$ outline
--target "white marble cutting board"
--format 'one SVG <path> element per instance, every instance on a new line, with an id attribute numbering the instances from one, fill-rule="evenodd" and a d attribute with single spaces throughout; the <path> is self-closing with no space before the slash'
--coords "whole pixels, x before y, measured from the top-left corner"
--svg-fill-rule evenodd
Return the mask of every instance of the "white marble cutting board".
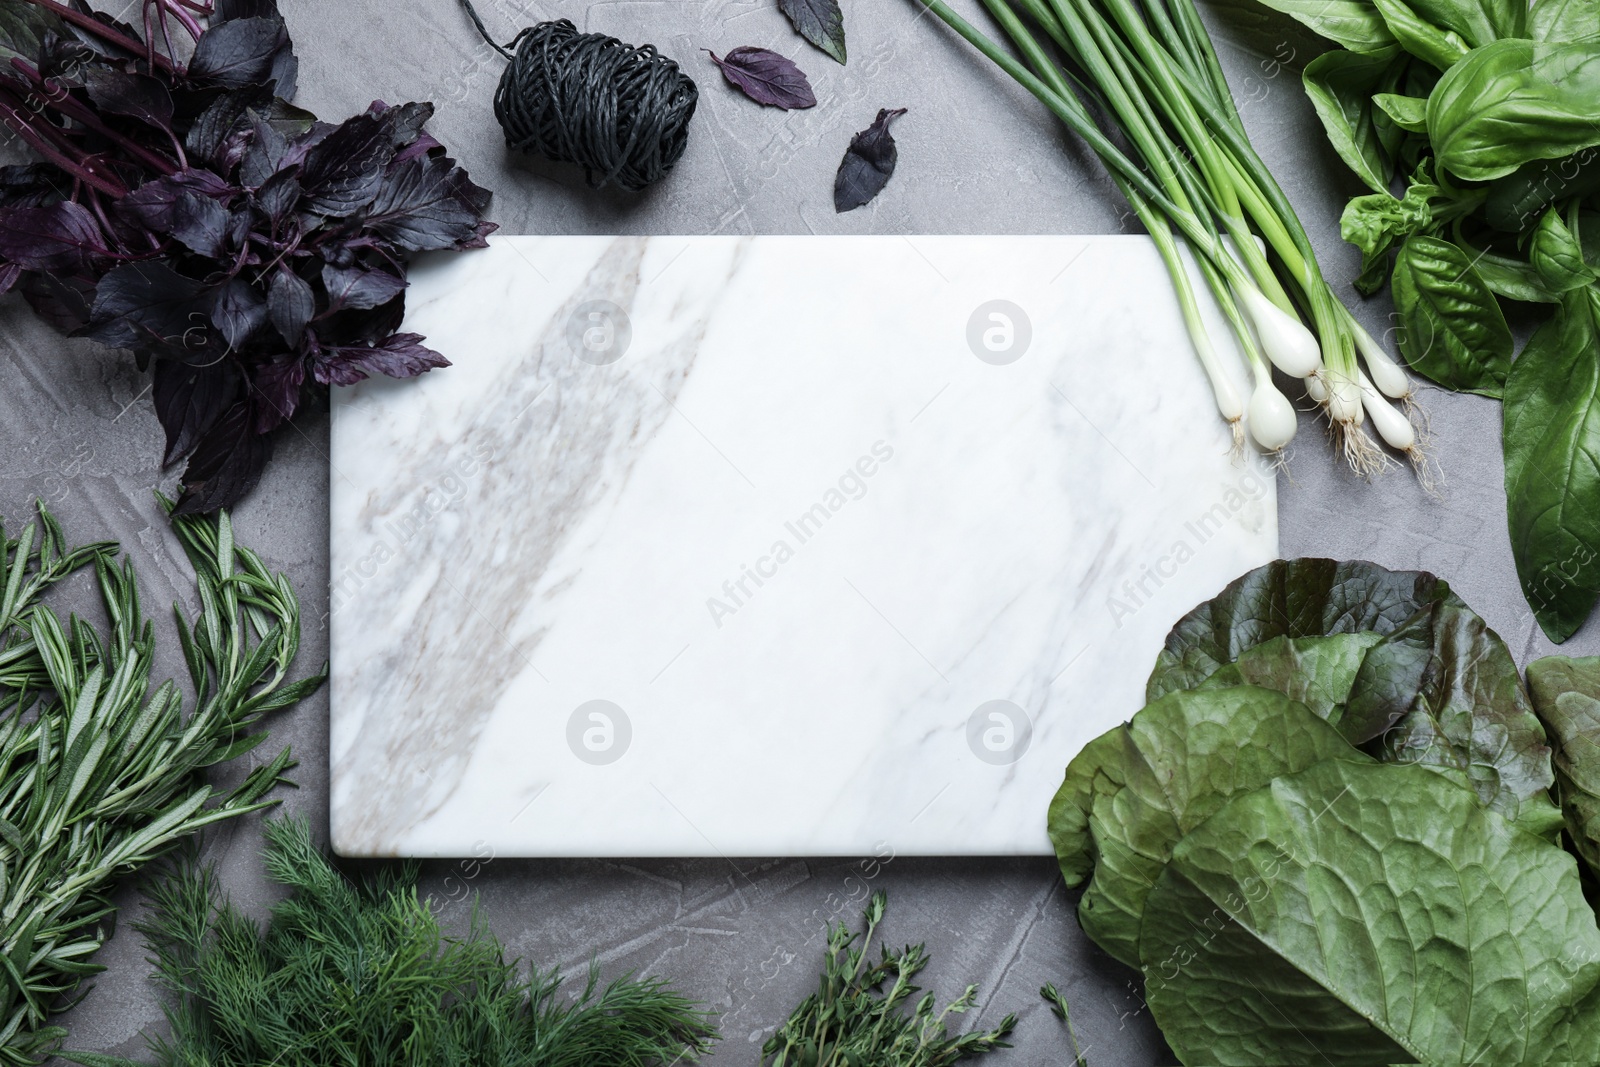
<path id="1" fill-rule="evenodd" d="M 344 855 L 681 856 L 1048 853 L 1044 811 L 1066 763 L 1087 741 L 1133 713 L 1164 634 L 1182 612 L 1277 552 L 1274 486 L 1259 460 L 1235 464 L 1154 248 L 1142 237 L 503 237 L 486 250 L 428 261 L 413 271 L 407 324 L 455 363 L 413 382 L 370 381 L 335 393 L 332 462 L 332 836 Z"/>

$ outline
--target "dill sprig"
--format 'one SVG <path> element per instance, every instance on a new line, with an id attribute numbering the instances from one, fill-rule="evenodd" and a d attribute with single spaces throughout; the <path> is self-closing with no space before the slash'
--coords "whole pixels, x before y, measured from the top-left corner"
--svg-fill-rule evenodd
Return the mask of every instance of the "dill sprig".
<path id="1" fill-rule="evenodd" d="M 976 1001 L 978 987 L 970 984 L 958 998 L 936 1014 L 933 993 L 922 995 L 908 1014 L 901 1008 L 921 990 L 911 981 L 929 962 L 924 943 L 892 953 L 885 944 L 880 961 L 869 964 L 869 948 L 886 911 L 886 896 L 880 892 L 872 894 L 865 912 L 865 937 L 850 932 L 843 923 L 830 927 L 828 948 L 818 992 L 807 997 L 763 1048 L 763 1063 L 776 1067 L 944 1067 L 965 1058 L 1011 1046 L 1002 1039 L 1016 1027 L 1016 1016 L 1008 1013 L 995 1030 L 947 1037 L 946 1022 L 949 1015 L 966 1013 Z"/>
<path id="2" fill-rule="evenodd" d="M 620 978 L 601 988 L 595 966 L 575 1001 L 559 993 L 563 978 L 554 970 L 524 977 L 474 909 L 466 935 L 448 936 L 416 890 L 416 864 L 386 865 L 357 885 L 345 879 L 313 844 L 304 820 L 274 820 L 266 824 L 266 867 L 272 878 L 292 891 L 262 927 L 221 898 L 213 870 L 187 855 L 147 892 L 151 912 L 137 928 L 146 936 L 158 982 L 169 991 L 170 1038 L 148 1038 L 155 1063 L 167 1067 L 310 1067 L 314 1065 L 383 1065 L 387 1067 L 647 1067 L 694 1060 L 716 1036 L 707 1015 L 659 979 Z M 139 1061 L 76 1051 L 62 1056 L 87 1067 L 135 1067 Z"/>
<path id="3" fill-rule="evenodd" d="M 0 1064 L 37 1064 L 65 1034 L 45 1022 L 49 1013 L 69 1006 L 84 979 L 104 968 L 90 961 L 111 929 L 114 910 L 110 895 L 119 878 L 159 857 L 201 828 L 270 805 L 261 799 L 293 764 L 287 749 L 251 770 L 237 787 L 215 799 L 202 771 L 244 755 L 267 738 L 249 728 L 268 712 L 294 704 L 321 684 L 323 674 L 284 685 L 299 642 L 298 603 L 285 577 L 271 574 L 256 554 L 235 545 L 228 516 L 173 518 L 173 526 L 195 570 L 201 612 L 191 625 L 175 604 L 178 632 L 195 691 L 192 712 L 171 680 L 149 689 L 156 644 L 154 626 L 142 617 L 134 567 L 110 541 L 71 548 L 54 516 L 40 503 L 37 520 L 10 538 L 0 523 L 0 1016 Z M 41 601 L 52 589 L 86 566 L 93 568 L 105 614 L 103 630 L 74 614 L 65 621 Z"/>

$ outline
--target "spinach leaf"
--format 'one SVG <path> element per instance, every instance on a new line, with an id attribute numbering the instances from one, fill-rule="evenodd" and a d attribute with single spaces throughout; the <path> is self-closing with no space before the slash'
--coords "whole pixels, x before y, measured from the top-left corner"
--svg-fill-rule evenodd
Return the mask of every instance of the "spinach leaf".
<path id="1" fill-rule="evenodd" d="M 1536 711 L 1549 732 L 1555 751 L 1556 787 L 1569 839 L 1592 873 L 1600 876 L 1600 657 L 1573 659 L 1557 656 L 1540 659 L 1527 666 L 1528 683 Z"/>
<path id="2" fill-rule="evenodd" d="M 1600 291 L 1588 286 L 1565 295 L 1556 316 L 1537 331 L 1511 369 L 1504 395 L 1503 434 L 1508 521 L 1512 550 L 1523 592 L 1546 636 L 1558 643 L 1571 636 L 1589 615 L 1600 592 L 1600 328 L 1598 324 Z"/>
<path id="3" fill-rule="evenodd" d="M 1383 636 L 1373 631 L 1320 637 L 1278 637 L 1243 652 L 1236 661 L 1220 668 L 1197 688 L 1201 691 L 1229 686 L 1248 685 L 1275 690 L 1299 702 L 1324 721 L 1338 726 L 1368 649 L 1383 640 Z"/>
<path id="4" fill-rule="evenodd" d="M 1410 59 L 1396 47 L 1365 55 L 1347 51 L 1329 51 L 1309 62 L 1303 72 L 1303 83 L 1335 149 L 1348 166 L 1374 191 L 1387 195 L 1394 172 L 1394 154 L 1398 144 L 1398 131 L 1381 110 L 1375 111 L 1372 94 L 1395 87 Z"/>
<path id="5" fill-rule="evenodd" d="M 1369 0 L 1260 0 L 1264 6 L 1292 17 L 1312 30 L 1354 52 L 1369 53 L 1389 48 L 1395 44 L 1394 36 Z"/>
<path id="6" fill-rule="evenodd" d="M 1086 751 L 1073 761 L 1051 813 L 1050 826 L 1058 847 L 1093 848 L 1089 856 L 1061 855 L 1063 871 L 1081 871 L 1085 857 L 1093 867 L 1093 879 L 1079 902 L 1079 917 L 1085 932 L 1114 957 L 1131 966 L 1139 966 L 1139 932 L 1146 898 L 1179 839 L 1221 807 L 1231 795 L 1264 786 L 1274 778 L 1332 757 L 1362 758 L 1331 728 L 1301 704 L 1273 690 L 1249 686 L 1177 692 L 1151 703 L 1114 732 L 1119 742 Z M 1076 784 L 1096 775 L 1119 786 L 1094 792 L 1089 808 L 1079 807 Z M 1057 835 L 1057 825 L 1083 828 L 1093 822 L 1092 843 L 1084 834 Z M 1119 762 L 1114 769 L 1097 765 L 1108 758 Z M 1080 882 L 1068 874 L 1068 885 Z"/>
<path id="7" fill-rule="evenodd" d="M 1147 901 L 1140 946 L 1149 1004 L 1171 1047 L 1185 1063 L 1388 1064 L 1413 1060 L 1428 1063 L 1592 1063 L 1600 1053 L 1600 1030 L 1592 1024 L 1600 978 L 1600 934 L 1569 855 L 1482 806 L 1448 777 L 1423 768 L 1327 760 L 1234 799 L 1181 840 Z"/>
<path id="8" fill-rule="evenodd" d="M 1593 118 L 1600 110 L 1600 50 L 1588 41 L 1562 44 L 1506 39 L 1487 44 L 1447 71 L 1429 98 L 1427 116 L 1430 137 L 1440 164 L 1463 180 L 1486 181 L 1498 178 L 1535 159 L 1559 159 L 1600 143 L 1600 126 Z"/>
<path id="9" fill-rule="evenodd" d="M 1600 36 L 1600 0 L 1536 0 L 1528 17 L 1530 35 L 1534 40 L 1556 42 L 1575 42 Z"/>
<path id="10" fill-rule="evenodd" d="M 1404 242 L 1397 257 L 1392 280 L 1392 294 L 1401 329 L 1398 334 L 1399 347 L 1412 369 L 1447 388 L 1498 397 L 1504 386 L 1515 344 L 1497 300 L 1465 251 L 1450 241 L 1415 234 Z"/>
<path id="11" fill-rule="evenodd" d="M 1586 286 L 1600 278 L 1600 272 L 1586 262 L 1580 242 L 1562 219 L 1558 211 L 1551 209 L 1544 214 L 1534 232 L 1529 245 L 1529 260 L 1547 287 L 1553 292 L 1561 294 Z"/>

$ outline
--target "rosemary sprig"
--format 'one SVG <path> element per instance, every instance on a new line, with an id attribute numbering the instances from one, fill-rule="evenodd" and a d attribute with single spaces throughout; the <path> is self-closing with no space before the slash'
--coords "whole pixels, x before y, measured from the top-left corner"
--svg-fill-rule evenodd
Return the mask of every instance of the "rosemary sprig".
<path id="1" fill-rule="evenodd" d="M 779 1067 L 941 1067 L 1009 1045 L 1002 1039 L 1016 1027 L 1016 1015 L 1007 1014 L 995 1030 L 947 1037 L 946 1020 L 951 1013 L 963 1014 L 975 1004 L 978 987 L 972 984 L 942 1011 L 935 1014 L 933 994 L 923 995 L 908 1014 L 900 1009 L 921 989 L 910 982 L 929 962 L 923 943 L 893 953 L 884 945 L 880 961 L 869 965 L 869 947 L 886 911 L 886 896 L 880 892 L 872 894 L 865 912 L 866 932 L 861 938 L 841 923 L 830 928 L 828 952 L 817 993 L 807 997 L 763 1048 L 763 1064 Z"/>
<path id="2" fill-rule="evenodd" d="M 324 674 L 284 685 L 299 640 L 298 603 L 285 577 L 271 574 L 253 552 L 235 545 L 228 516 L 172 520 L 194 568 L 202 611 L 191 627 L 175 604 L 178 630 L 196 694 L 192 713 L 185 714 L 183 698 L 170 680 L 150 691 L 155 629 L 141 614 L 135 571 L 112 542 L 70 548 L 58 523 L 41 503 L 37 524 L 28 524 L 12 539 L 0 523 L 0 1064 L 35 1065 L 65 1033 L 45 1024 L 50 1011 L 63 1009 L 86 977 L 104 969 L 90 961 L 109 932 L 114 909 L 109 895 L 120 877 L 153 860 L 202 827 L 270 805 L 261 799 L 293 764 L 288 749 L 254 768 L 238 786 L 215 801 L 202 769 L 242 756 L 267 738 L 249 728 L 268 712 L 289 706 L 318 688 Z M 76 571 L 92 565 L 107 620 L 103 631 L 74 614 L 64 622 L 41 598 Z"/>
<path id="3" fill-rule="evenodd" d="M 266 825 L 268 872 L 293 893 L 276 907 L 264 929 L 220 899 L 214 873 L 186 855 L 149 893 L 151 916 L 138 927 L 146 936 L 160 983 L 170 991 L 171 1039 L 150 1038 L 155 1063 L 172 1067 L 290 1067 L 370 1065 L 389 1067 L 649 1067 L 693 1061 L 715 1037 L 708 1016 L 659 980 L 626 976 L 600 988 L 595 967 L 575 1002 L 559 994 L 560 974 L 536 970 L 525 980 L 475 910 L 465 937 L 446 936 L 429 906 L 416 895 L 416 864 L 388 865 L 359 886 L 350 884 L 313 845 L 304 820 L 273 820 Z M 62 1057 L 90 1067 L 137 1067 L 137 1060 L 74 1051 Z"/>

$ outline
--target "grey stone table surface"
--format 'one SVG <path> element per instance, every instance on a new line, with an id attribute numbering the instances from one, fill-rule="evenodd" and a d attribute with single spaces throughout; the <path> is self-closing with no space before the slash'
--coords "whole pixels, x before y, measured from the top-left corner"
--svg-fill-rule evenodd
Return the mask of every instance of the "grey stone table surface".
<path id="1" fill-rule="evenodd" d="M 475 35 L 454 0 L 281 0 L 302 61 L 300 103 L 331 119 L 359 111 L 373 99 L 437 101 L 434 132 L 495 195 L 491 216 L 509 233 L 1105 233 L 1129 228 L 1125 207 L 1094 161 L 1026 97 L 909 0 L 845 0 L 852 59 L 843 67 L 798 40 L 771 0 L 614 0 L 589 4 L 484 0 L 479 7 L 497 35 L 555 16 L 636 42 L 651 40 L 690 69 L 703 90 L 687 154 L 668 182 L 640 196 L 588 191 L 568 170 L 507 157 L 489 105 L 503 62 Z M 474 893 L 513 954 L 575 971 L 595 954 L 605 971 L 664 975 L 720 1012 L 725 1039 L 709 1063 L 754 1064 L 762 1041 L 815 982 L 825 918 L 855 919 L 868 889 L 889 891 L 888 939 L 929 942 L 934 959 L 926 984 L 947 997 L 968 980 L 981 983 L 981 1010 L 968 1022 L 990 1025 L 1012 1009 L 1022 1015 L 1015 1048 L 996 1063 L 1065 1064 L 1063 1034 L 1036 994 L 1046 980 L 1064 988 L 1094 1067 L 1168 1061 L 1131 974 L 1098 952 L 1078 929 L 1070 896 L 1049 861 L 862 857 L 822 861 L 779 858 L 627 862 L 494 860 L 424 865 L 422 890 L 440 899 L 450 922 L 464 922 Z M 131 359 L 50 333 L 11 297 L 0 302 L 0 515 L 20 519 L 36 497 L 48 501 L 76 539 L 118 538 L 139 563 L 149 604 L 163 604 L 192 588 L 149 492 L 176 479 L 160 469 L 160 432 Z M 1523 661 L 1550 650 L 1518 593 L 1506 533 L 1496 404 L 1430 389 L 1424 396 L 1448 486 L 1443 501 L 1430 500 L 1404 470 L 1364 483 L 1337 469 L 1308 414 L 1280 498 L 1281 550 L 1438 571 L 1491 622 Z M 1298 208 L 1331 277 L 1353 277 L 1359 257 L 1337 237 L 1338 210 L 1356 188 L 1323 138 L 1296 71 L 1317 46 L 1302 33 L 1242 8 L 1208 11 L 1250 133 Z M 327 654 L 328 425 L 313 417 L 282 434 L 274 466 L 236 517 L 241 539 L 293 578 L 307 608 L 306 665 Z M 65 1018 L 74 1048 L 133 1052 L 162 1016 L 138 939 L 125 925 L 99 957 L 109 967 L 87 999 Z M 816 109 L 788 113 L 757 107 L 725 86 L 703 51 L 749 44 L 775 48 L 804 64 L 822 101 Z M 872 206 L 840 217 L 831 210 L 831 179 L 844 147 L 881 107 L 910 108 L 896 126 L 900 172 Z M 274 723 L 274 735 L 303 760 L 285 807 L 327 831 L 327 704 L 325 692 Z M 246 819 L 213 835 L 204 847 L 236 901 L 261 910 L 274 898 L 258 863 L 259 823 Z M 1359 306 L 1369 329 L 1384 330 L 1390 309 L 1381 298 Z M 1600 628 L 1591 624 L 1565 650 L 1593 654 Z M 165 672 L 183 674 L 169 639 Z M 131 886 L 120 897 L 136 912 Z"/>

